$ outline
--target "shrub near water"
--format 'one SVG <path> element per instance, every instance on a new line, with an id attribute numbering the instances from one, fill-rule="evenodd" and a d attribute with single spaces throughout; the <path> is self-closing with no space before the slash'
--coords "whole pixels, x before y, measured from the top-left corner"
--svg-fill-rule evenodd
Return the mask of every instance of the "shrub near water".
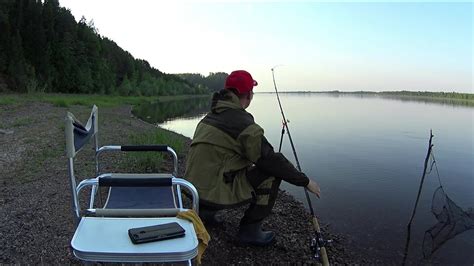
<path id="1" fill-rule="evenodd" d="M 185 142 L 184 138 L 173 134 L 165 130 L 157 128 L 157 129 L 151 132 L 136 134 L 130 136 L 130 145 L 167 145 L 174 149 L 178 155 L 184 153 Z M 164 156 L 169 156 L 162 152 L 129 152 L 127 155 L 127 162 L 129 164 L 129 169 L 136 169 L 137 171 L 152 172 L 163 172 L 163 166 Z"/>

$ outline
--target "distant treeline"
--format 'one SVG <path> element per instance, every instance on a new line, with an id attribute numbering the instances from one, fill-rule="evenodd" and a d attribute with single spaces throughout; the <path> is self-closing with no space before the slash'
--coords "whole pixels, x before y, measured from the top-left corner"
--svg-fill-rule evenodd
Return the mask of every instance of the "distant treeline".
<path id="1" fill-rule="evenodd" d="M 356 91 L 350 92 L 334 90 L 335 91 L 284 91 L 279 93 L 313 93 L 346 94 L 359 94 L 370 95 L 391 96 L 398 97 L 402 96 L 413 97 L 439 98 L 444 98 L 466 100 L 474 100 L 474 94 L 470 93 L 446 92 L 440 92 L 418 91 L 384 91 L 380 92 L 364 91 Z"/>
<path id="2" fill-rule="evenodd" d="M 205 87 L 209 88 L 209 90 L 213 92 L 218 91 L 222 89 L 228 74 L 223 72 L 212 73 L 212 72 L 206 77 L 197 73 L 189 73 L 177 74 L 181 77 L 190 82 L 194 84 L 198 84 Z"/>
<path id="3" fill-rule="evenodd" d="M 77 23 L 69 10 L 60 6 L 58 0 L 0 0 L 0 91 L 31 92 L 88 93 L 149 96 L 156 95 L 203 94 L 210 93 L 208 83 L 204 82 L 199 85 L 175 75 L 164 73 L 155 68 L 151 67 L 147 61 L 135 58 L 129 53 L 118 46 L 114 41 L 99 35 L 92 21 L 87 22 L 84 17 Z"/>
<path id="4" fill-rule="evenodd" d="M 412 97 L 414 96 L 423 97 L 444 98 L 456 99 L 469 100 L 474 100 L 474 94 L 468 93 L 446 92 L 439 92 L 417 91 L 395 91 L 393 92 L 379 92 L 378 94 L 389 96 L 408 96 Z"/>

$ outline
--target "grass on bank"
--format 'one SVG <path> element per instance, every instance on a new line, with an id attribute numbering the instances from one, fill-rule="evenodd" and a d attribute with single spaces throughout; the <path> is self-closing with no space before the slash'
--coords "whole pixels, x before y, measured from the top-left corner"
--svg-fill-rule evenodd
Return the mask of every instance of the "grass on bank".
<path id="1" fill-rule="evenodd" d="M 14 97 L 11 95 L 1 95 L 0 98 L 0 105 L 11 105 L 16 103 L 17 102 L 16 97 Z"/>
<path id="2" fill-rule="evenodd" d="M 112 107 L 126 104 L 135 105 L 148 102 L 149 103 L 160 101 L 164 101 L 179 100 L 197 97 L 201 95 L 187 95 L 165 96 L 124 96 L 102 95 L 70 94 L 57 94 L 35 93 L 31 93 L 29 94 L 0 94 L 0 105 L 10 105 L 28 102 L 46 102 L 58 107 L 67 107 L 77 105 L 90 106 L 94 104 L 100 107 Z"/>
<path id="3" fill-rule="evenodd" d="M 160 128 L 157 128 L 150 132 L 140 133 L 134 134 L 129 137 L 129 145 L 138 145 L 165 144 L 171 147 L 178 155 L 184 153 L 185 149 L 185 138 L 176 134 Z M 165 156 L 171 156 L 167 153 L 159 152 L 127 152 L 127 166 L 131 169 L 140 169 L 149 172 L 161 172 Z"/>

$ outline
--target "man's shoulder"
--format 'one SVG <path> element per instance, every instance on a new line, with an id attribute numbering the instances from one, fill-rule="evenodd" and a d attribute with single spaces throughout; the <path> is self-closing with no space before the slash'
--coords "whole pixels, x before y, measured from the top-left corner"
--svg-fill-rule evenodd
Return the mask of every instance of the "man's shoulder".
<path id="1" fill-rule="evenodd" d="M 244 110 L 240 109 L 228 109 L 218 113 L 209 112 L 201 121 L 202 123 L 210 125 L 215 127 L 225 132 L 230 135 L 235 139 L 239 136 L 238 135 L 247 128 L 256 124 L 252 115 Z"/>
<path id="2" fill-rule="evenodd" d="M 218 120 L 224 123 L 229 124 L 239 125 L 239 127 L 246 127 L 250 125 L 255 123 L 254 117 L 248 112 L 242 109 L 232 109 L 230 108 L 228 109 L 218 113 L 211 112 L 206 115 L 203 119 L 203 121 L 210 119 L 213 120 Z"/>

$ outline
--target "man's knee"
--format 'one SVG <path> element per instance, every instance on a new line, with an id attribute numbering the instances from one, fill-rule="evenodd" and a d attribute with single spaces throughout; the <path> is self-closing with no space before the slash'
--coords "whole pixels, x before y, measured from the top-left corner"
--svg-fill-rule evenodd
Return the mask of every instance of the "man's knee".
<path id="1" fill-rule="evenodd" d="M 281 179 L 276 178 L 272 177 L 269 177 L 269 178 L 265 180 L 255 189 L 256 199 L 256 204 L 259 205 L 263 206 L 268 205 L 273 205 L 273 204 L 278 193 L 278 190 L 281 183 Z"/>

